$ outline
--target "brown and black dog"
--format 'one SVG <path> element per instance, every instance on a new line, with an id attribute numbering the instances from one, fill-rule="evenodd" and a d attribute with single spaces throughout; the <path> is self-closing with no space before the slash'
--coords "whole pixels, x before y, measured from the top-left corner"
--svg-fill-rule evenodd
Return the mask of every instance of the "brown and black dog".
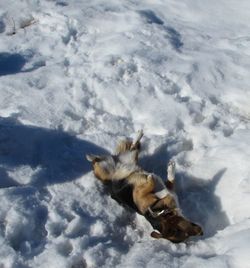
<path id="1" fill-rule="evenodd" d="M 138 166 L 138 159 L 140 147 L 140 141 L 143 135 L 141 130 L 139 134 L 134 142 L 129 139 L 125 139 L 118 144 L 114 155 L 99 156 L 95 155 L 86 155 L 87 159 L 92 162 L 94 174 L 100 180 L 107 185 L 113 198 L 120 203 L 129 207 L 141 214 L 149 221 L 155 230 L 150 235 L 155 238 L 164 238 L 176 243 L 182 242 L 191 236 L 203 235 L 202 228 L 196 224 L 183 217 L 178 206 L 177 198 L 174 192 L 175 168 L 175 163 L 172 161 L 169 162 L 167 169 L 168 174 L 167 179 L 164 184 L 161 178 L 154 174 L 146 172 L 142 168 Z"/>

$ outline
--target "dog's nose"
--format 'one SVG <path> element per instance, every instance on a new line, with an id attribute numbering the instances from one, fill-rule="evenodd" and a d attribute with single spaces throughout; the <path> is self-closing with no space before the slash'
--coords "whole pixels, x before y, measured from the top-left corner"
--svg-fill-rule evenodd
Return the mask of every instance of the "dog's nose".
<path id="1" fill-rule="evenodd" d="M 202 236 L 203 235 L 203 231 L 201 227 L 198 225 L 194 223 L 191 223 L 192 227 L 193 226 L 195 232 L 195 236 L 196 235 Z"/>
<path id="2" fill-rule="evenodd" d="M 196 226 L 196 229 L 198 229 L 197 234 L 197 235 L 202 236 L 203 235 L 203 231 L 201 227 L 200 226 Z"/>

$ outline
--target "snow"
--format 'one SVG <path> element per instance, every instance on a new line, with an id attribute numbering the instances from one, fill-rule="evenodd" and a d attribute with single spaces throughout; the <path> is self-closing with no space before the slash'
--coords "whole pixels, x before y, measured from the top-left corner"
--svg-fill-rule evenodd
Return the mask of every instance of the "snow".
<path id="1" fill-rule="evenodd" d="M 250 169 L 248 161 L 250 156 L 250 88 L 250 42 L 250 1 L 212 0 L 207 2 L 194 0 L 147 0 L 143 1 L 131 0 L 116 1 L 98 0 L 88 1 L 74 0 L 0 1 L 0 241 L 0 267 L 172 267 L 220 267 L 244 268 L 249 267 L 250 229 Z M 142 216 L 130 213 L 114 201 L 92 174 L 90 165 L 85 159 L 85 153 L 102 154 L 113 149 L 117 141 L 125 136 L 135 137 L 138 129 L 144 129 L 141 165 L 165 179 L 168 160 L 176 160 L 177 177 L 175 181 L 183 214 L 204 227 L 204 236 L 177 245 L 165 240 L 155 240 L 150 237 L 151 226 Z"/>

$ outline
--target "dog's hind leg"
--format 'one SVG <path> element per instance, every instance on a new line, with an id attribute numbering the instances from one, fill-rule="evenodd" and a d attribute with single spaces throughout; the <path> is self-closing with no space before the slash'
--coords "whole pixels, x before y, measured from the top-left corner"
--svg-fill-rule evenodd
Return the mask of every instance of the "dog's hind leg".
<path id="1" fill-rule="evenodd" d="M 169 190 L 174 190 L 175 173 L 175 162 L 171 160 L 172 161 L 169 161 L 167 168 L 167 178 L 166 185 Z"/>
<path id="2" fill-rule="evenodd" d="M 138 150 L 140 149 L 140 140 L 141 140 L 143 136 L 143 132 L 144 131 L 140 130 L 136 139 L 134 142 L 128 138 L 121 141 L 119 143 L 116 148 L 116 153 L 118 154 L 123 153 L 127 151 Z"/>
<path id="3" fill-rule="evenodd" d="M 143 135 L 142 129 L 140 132 L 139 130 L 138 136 L 134 142 L 128 138 L 123 140 L 119 142 L 116 148 L 115 154 L 118 155 L 128 152 L 132 152 L 133 157 L 133 161 L 138 162 L 138 159 L 140 147 L 140 141 Z"/>
<path id="4" fill-rule="evenodd" d="M 140 140 L 142 139 L 143 135 L 143 130 L 140 130 L 138 133 L 138 137 L 136 139 L 132 144 L 130 148 L 130 150 L 134 150 L 135 149 L 139 150 L 140 148 Z"/>
<path id="5" fill-rule="evenodd" d="M 128 139 L 123 139 L 125 140 L 121 140 L 118 144 L 116 148 L 115 152 L 117 155 L 127 152 L 125 151 L 130 151 L 130 149 L 133 143 L 132 140 Z"/>

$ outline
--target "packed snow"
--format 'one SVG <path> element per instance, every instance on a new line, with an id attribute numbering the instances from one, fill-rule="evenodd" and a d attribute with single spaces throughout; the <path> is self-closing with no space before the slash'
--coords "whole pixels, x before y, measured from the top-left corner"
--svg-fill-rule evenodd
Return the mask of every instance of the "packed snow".
<path id="1" fill-rule="evenodd" d="M 9 268 L 43 267 L 47 268 L 114 267 L 147 268 L 154 267 L 189 268 L 194 267 L 243 268 L 250 267 L 250 164 L 250 2 L 246 0 L 181 0 L 125 0 L 121 1 L 109 0 L 20 0 L 0 1 L 0 220 L 0 267 Z M 107 193 L 100 182 L 96 180 L 85 157 L 87 153 L 102 154 L 112 152 L 117 141 L 125 136 L 135 137 L 139 129 L 144 129 L 141 164 L 146 170 L 165 178 L 168 160 L 173 159 L 176 163 L 176 183 L 181 208 L 185 216 L 203 226 L 204 236 L 177 245 L 162 239 L 156 240 L 150 237 L 152 227 L 142 216 L 131 213 L 114 201 Z"/>

